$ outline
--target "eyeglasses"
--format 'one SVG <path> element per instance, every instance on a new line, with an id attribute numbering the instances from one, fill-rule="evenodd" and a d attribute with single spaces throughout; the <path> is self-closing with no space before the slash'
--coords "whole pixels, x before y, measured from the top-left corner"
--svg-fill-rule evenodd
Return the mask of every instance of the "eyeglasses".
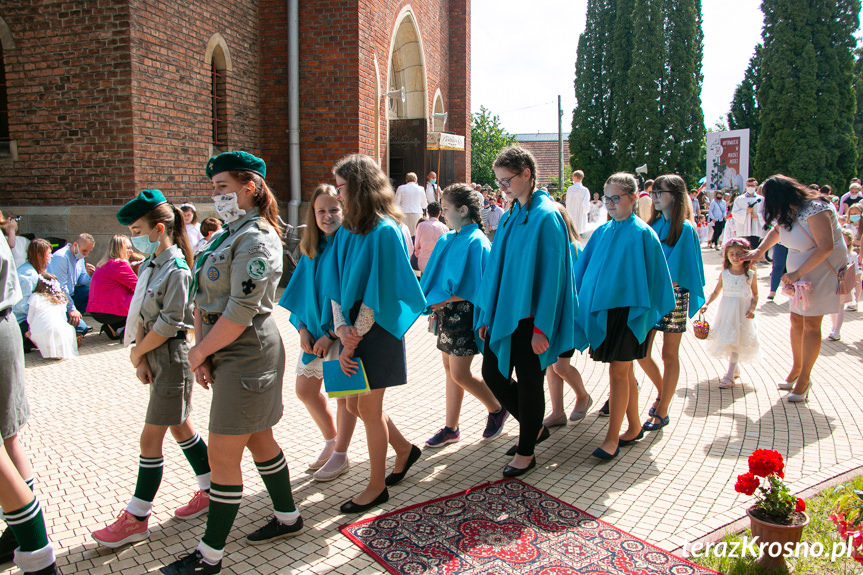
<path id="1" fill-rule="evenodd" d="M 622 195 L 618 195 L 610 196 L 607 195 L 602 198 L 603 203 L 607 206 L 615 206 L 619 204 L 622 197 Z"/>
<path id="2" fill-rule="evenodd" d="M 337 193 L 340 192 L 340 188 L 346 185 L 346 182 L 343 182 L 345 183 L 335 185 L 335 190 L 336 188 Z"/>
<path id="3" fill-rule="evenodd" d="M 504 189 L 508 189 L 511 185 L 511 180 L 520 175 L 521 174 L 516 174 L 508 178 L 504 178 L 499 180 L 495 180 L 496 185 L 500 188 Z"/>
<path id="4" fill-rule="evenodd" d="M 671 193 L 671 190 L 656 190 L 654 191 L 649 192 L 651 198 L 654 199 L 659 199 L 662 193 Z"/>

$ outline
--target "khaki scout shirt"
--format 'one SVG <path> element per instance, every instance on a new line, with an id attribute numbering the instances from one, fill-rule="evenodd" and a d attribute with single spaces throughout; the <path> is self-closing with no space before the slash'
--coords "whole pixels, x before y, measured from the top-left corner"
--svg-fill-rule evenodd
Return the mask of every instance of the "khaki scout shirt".
<path id="1" fill-rule="evenodd" d="M 283 253 L 281 241 L 275 229 L 254 208 L 248 211 L 242 218 L 225 226 L 224 233 L 230 234 L 217 249 L 208 255 L 199 272 L 195 303 L 202 313 L 216 313 L 239 325 L 250 326 L 255 316 L 272 312 L 274 306 L 276 290 L 283 270 Z"/>
<path id="2" fill-rule="evenodd" d="M 191 273 L 179 247 L 173 245 L 155 257 L 144 262 L 140 265 L 153 267 L 148 280 L 146 294 L 143 300 L 140 314 L 145 335 L 152 330 L 166 338 L 174 337 L 179 331 L 193 328 L 191 307 L 187 300 L 191 281 Z"/>

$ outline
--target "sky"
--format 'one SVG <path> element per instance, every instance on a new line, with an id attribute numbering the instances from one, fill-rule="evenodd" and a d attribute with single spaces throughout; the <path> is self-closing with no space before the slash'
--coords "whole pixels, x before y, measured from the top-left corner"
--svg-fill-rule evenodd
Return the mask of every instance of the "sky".
<path id="1" fill-rule="evenodd" d="M 564 135 L 570 131 L 575 98 L 573 85 L 578 38 L 584 29 L 587 0 L 472 0 L 472 91 L 471 95 L 472 111 L 479 111 L 481 104 L 500 117 L 502 126 L 509 133 L 558 132 L 557 95 L 562 97 Z M 763 19 L 759 0 L 702 0 L 704 44 L 702 104 L 707 128 L 725 120 L 735 88 L 742 79 L 756 45 L 760 41 Z"/>

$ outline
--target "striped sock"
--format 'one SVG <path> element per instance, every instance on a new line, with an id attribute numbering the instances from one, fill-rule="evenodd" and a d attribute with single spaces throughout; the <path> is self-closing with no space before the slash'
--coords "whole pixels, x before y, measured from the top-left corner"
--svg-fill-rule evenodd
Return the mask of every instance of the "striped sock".
<path id="1" fill-rule="evenodd" d="M 273 502 L 274 510 L 278 513 L 286 513 L 297 512 L 292 495 L 289 473 L 286 461 L 281 450 L 277 457 L 265 462 L 254 462 Z"/>
<path id="2" fill-rule="evenodd" d="M 19 509 L 8 513 L 4 513 L 4 519 L 14 534 L 21 552 L 29 552 L 37 551 L 49 545 L 44 520 L 39 502 L 35 497 L 31 502 Z"/>
<path id="3" fill-rule="evenodd" d="M 198 433 L 196 432 L 192 438 L 182 442 L 178 442 L 186 458 L 192 467 L 197 479 L 200 489 L 207 491 L 210 489 L 210 469 L 208 459 L 207 445 Z"/>
<path id="4" fill-rule="evenodd" d="M 226 540 L 237 514 L 242 498 L 243 485 L 220 485 L 212 482 L 209 497 L 209 509 L 205 533 L 201 541 L 214 550 L 223 550 L 226 544 Z"/>
<path id="5" fill-rule="evenodd" d="M 30 477 L 30 478 L 24 480 L 27 486 L 33 493 L 34 489 L 34 477 Z"/>
<path id="6" fill-rule="evenodd" d="M 152 507 L 152 503 L 159 488 L 161 482 L 163 471 L 163 457 L 151 458 L 140 456 L 139 465 L 139 471 L 134 495 L 126 510 L 140 520 L 144 520 L 150 513 Z"/>

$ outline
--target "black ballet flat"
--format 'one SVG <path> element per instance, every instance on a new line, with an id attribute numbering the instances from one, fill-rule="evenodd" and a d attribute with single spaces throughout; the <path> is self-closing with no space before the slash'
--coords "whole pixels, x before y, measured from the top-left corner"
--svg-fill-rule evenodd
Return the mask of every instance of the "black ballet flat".
<path id="1" fill-rule="evenodd" d="M 547 426 L 542 426 L 541 433 L 537 439 L 536 444 L 537 445 L 541 443 L 550 437 L 550 432 Z M 506 456 L 511 456 L 515 455 L 518 449 L 518 444 L 516 444 L 510 448 L 506 452 Z"/>
<path id="2" fill-rule="evenodd" d="M 526 473 L 532 469 L 536 466 L 536 459 L 534 455 L 526 468 L 520 468 L 509 465 L 505 466 L 503 473 L 503 477 L 507 478 L 516 477 L 520 476 Z"/>
<path id="3" fill-rule="evenodd" d="M 387 502 L 389 499 L 389 494 L 387 488 L 385 488 L 378 497 L 377 497 L 371 502 L 367 504 L 357 504 L 352 499 L 347 501 L 340 506 L 340 511 L 345 514 L 354 514 L 363 512 Z"/>
<path id="4" fill-rule="evenodd" d="M 388 486 L 392 486 L 398 484 L 404 477 L 413 464 L 420 458 L 422 451 L 416 446 L 412 444 L 412 449 L 406 464 L 402 472 L 396 473 L 394 472 L 388 475 L 385 479 L 385 484 Z"/>
<path id="5" fill-rule="evenodd" d="M 619 439 L 618 443 L 619 447 L 622 447 L 630 445 L 635 442 L 642 440 L 644 437 L 644 430 L 642 429 L 637 436 L 629 440 L 625 439 Z"/>

